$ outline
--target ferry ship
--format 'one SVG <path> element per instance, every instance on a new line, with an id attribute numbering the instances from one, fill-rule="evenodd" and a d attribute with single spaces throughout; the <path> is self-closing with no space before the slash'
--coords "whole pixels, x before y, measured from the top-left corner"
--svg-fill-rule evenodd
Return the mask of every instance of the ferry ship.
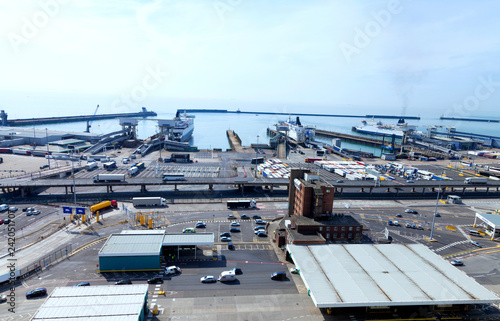
<path id="1" fill-rule="evenodd" d="M 174 119 L 174 127 L 171 134 L 171 140 L 182 142 L 186 142 L 191 138 L 194 131 L 194 116 L 188 116 L 185 111 L 181 116 L 178 110 Z"/>
<path id="2" fill-rule="evenodd" d="M 311 125 L 302 125 L 300 121 L 299 117 L 296 117 L 296 121 L 291 120 L 291 118 L 284 122 L 278 125 L 279 130 L 284 130 L 288 131 L 288 136 L 299 143 L 309 142 L 314 140 L 315 136 L 315 126 Z"/>
<path id="3" fill-rule="evenodd" d="M 392 125 L 384 124 L 380 121 L 373 120 L 369 121 L 363 120 L 362 122 L 363 126 L 357 126 L 352 128 L 352 130 L 357 132 L 374 135 L 381 136 L 391 136 L 393 135 L 398 138 L 402 138 L 404 133 L 404 132 L 408 132 L 415 131 L 416 127 L 412 125 L 408 125 L 402 117 L 396 125 Z"/>

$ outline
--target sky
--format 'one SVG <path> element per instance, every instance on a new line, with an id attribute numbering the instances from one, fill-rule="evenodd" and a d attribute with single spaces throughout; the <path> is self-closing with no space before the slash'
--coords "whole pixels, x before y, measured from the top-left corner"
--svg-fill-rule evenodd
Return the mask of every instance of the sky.
<path id="1" fill-rule="evenodd" d="M 167 0 L 145 1 L 49 0 L 29 1 L 5 0 L 0 3 L 0 108 L 6 110 L 11 118 L 94 113 L 95 105 L 100 104 L 100 113 L 138 111 L 142 105 L 161 112 L 184 108 L 210 108 L 289 112 L 309 112 L 339 114 L 389 113 L 407 115 L 433 114 L 460 117 L 480 116 L 500 118 L 500 20 L 500 1 L 402 1 L 236 0 Z"/>

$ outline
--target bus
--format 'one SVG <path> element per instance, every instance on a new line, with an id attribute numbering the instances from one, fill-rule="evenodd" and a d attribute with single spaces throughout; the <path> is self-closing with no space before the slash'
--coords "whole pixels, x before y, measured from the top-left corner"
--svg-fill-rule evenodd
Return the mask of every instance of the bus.
<path id="1" fill-rule="evenodd" d="M 184 174 L 165 173 L 164 173 L 162 176 L 163 181 L 174 181 L 185 180 L 185 178 Z"/>

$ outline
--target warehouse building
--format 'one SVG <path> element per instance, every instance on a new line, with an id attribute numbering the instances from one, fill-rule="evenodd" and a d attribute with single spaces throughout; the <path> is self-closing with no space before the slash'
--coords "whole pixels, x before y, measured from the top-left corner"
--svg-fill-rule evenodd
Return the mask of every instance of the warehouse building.
<path id="1" fill-rule="evenodd" d="M 148 293 L 148 284 L 135 285 L 75 287 L 61 287 L 55 288 L 42 305 L 33 316 L 31 320 L 36 321 L 56 320 L 61 321 L 78 320 L 107 321 L 141 321 L 145 320 L 149 311 L 147 307 Z"/>
<path id="2" fill-rule="evenodd" d="M 148 230 L 128 230 L 120 232 L 122 234 L 111 234 L 99 252 L 99 272 L 149 271 L 157 271 L 161 270 L 162 256 L 167 261 L 171 258 L 182 259 L 184 253 L 194 254 L 194 258 L 197 258 L 198 247 L 205 246 L 213 247 L 215 238 L 213 233 L 177 234 L 165 234 L 166 230 L 156 230 L 152 231 Z"/>
<path id="3" fill-rule="evenodd" d="M 468 304 L 488 304 L 500 302 L 500 298 L 422 244 L 380 244 L 376 245 L 362 244 L 297 245 L 287 244 L 287 251 L 300 271 L 300 275 L 316 307 L 332 310 L 344 308 L 385 309 L 395 311 L 413 307 L 417 310 L 423 306 L 428 310 L 444 307 L 454 307 L 463 312 Z"/>

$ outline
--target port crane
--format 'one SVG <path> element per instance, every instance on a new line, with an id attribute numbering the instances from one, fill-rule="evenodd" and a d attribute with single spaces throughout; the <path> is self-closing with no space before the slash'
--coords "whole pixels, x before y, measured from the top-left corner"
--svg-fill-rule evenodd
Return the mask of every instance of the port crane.
<path id="1" fill-rule="evenodd" d="M 98 104 L 93 115 L 91 119 L 89 120 L 87 120 L 87 126 L 85 132 L 89 133 L 90 132 L 90 128 L 94 119 L 99 108 L 99 106 Z"/>

